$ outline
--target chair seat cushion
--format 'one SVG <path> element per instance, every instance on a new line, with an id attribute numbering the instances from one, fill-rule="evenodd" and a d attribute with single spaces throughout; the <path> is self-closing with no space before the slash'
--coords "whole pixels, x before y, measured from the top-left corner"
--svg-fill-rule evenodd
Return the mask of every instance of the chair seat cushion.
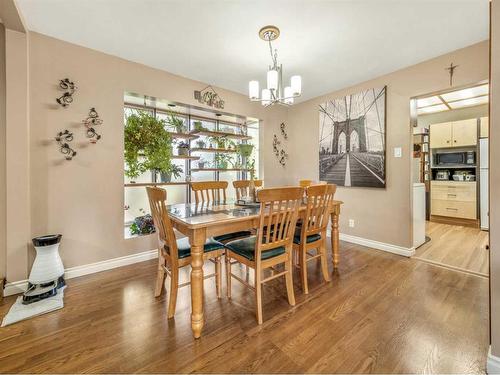
<path id="1" fill-rule="evenodd" d="M 250 260 L 253 261 L 255 257 L 255 252 L 256 236 L 252 236 L 230 242 L 225 245 L 229 250 Z M 262 260 L 268 259 L 285 253 L 285 247 L 281 246 L 270 250 L 263 251 L 261 257 Z"/>
<path id="2" fill-rule="evenodd" d="M 177 240 L 178 256 L 179 259 L 185 258 L 191 256 L 191 249 L 188 236 Z M 208 238 L 204 246 L 204 251 L 205 253 L 216 250 L 224 249 L 224 245 L 217 241 L 212 238 Z"/>
<path id="3" fill-rule="evenodd" d="M 309 243 L 317 241 L 321 239 L 321 235 L 319 234 L 315 234 L 307 236 L 306 243 Z M 301 230 L 297 230 L 295 233 L 293 242 L 296 244 L 300 244 L 301 242 Z"/>
<path id="4" fill-rule="evenodd" d="M 217 241 L 226 241 L 236 239 L 242 237 L 246 237 L 251 235 L 252 233 L 249 231 L 238 231 L 240 232 L 236 232 L 224 234 L 219 236 L 215 236 L 214 239 Z"/>

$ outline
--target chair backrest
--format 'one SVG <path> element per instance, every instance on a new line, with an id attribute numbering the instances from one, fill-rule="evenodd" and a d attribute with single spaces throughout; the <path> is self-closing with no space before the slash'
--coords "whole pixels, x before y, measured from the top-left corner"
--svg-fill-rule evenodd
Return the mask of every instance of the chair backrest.
<path id="1" fill-rule="evenodd" d="M 236 199 L 240 199 L 245 196 L 249 196 L 249 192 L 250 180 L 236 180 L 232 182 L 236 192 Z M 261 187 L 264 181 L 260 180 L 253 180 L 254 182 L 254 186 L 257 187 Z"/>
<path id="2" fill-rule="evenodd" d="M 311 180 L 299 180 L 299 186 L 305 188 L 311 186 L 313 183 L 313 181 Z"/>
<path id="3" fill-rule="evenodd" d="M 191 182 L 191 189 L 193 190 L 195 197 L 195 203 L 217 203 L 226 204 L 226 190 L 228 186 L 228 181 L 204 181 L 202 182 Z"/>
<path id="4" fill-rule="evenodd" d="M 336 184 L 323 184 L 321 185 L 315 185 L 311 186 L 306 189 L 307 203 L 306 211 L 301 229 L 301 238 L 307 238 L 307 236 L 325 232 L 329 221 L 330 213 L 336 188 Z"/>
<path id="5" fill-rule="evenodd" d="M 260 217 L 256 243 L 255 256 L 256 261 L 260 261 L 262 252 L 273 249 L 284 245 L 290 252 L 299 210 L 304 192 L 303 188 L 299 187 L 283 187 L 279 188 L 262 189 L 258 193 L 258 198 L 260 202 Z"/>
<path id="6" fill-rule="evenodd" d="M 166 190 L 156 187 L 146 187 L 150 208 L 158 238 L 159 249 L 161 250 L 163 254 L 169 256 L 172 262 L 177 262 L 178 258 L 178 252 L 176 239 L 172 224 L 166 207 L 166 203 L 167 195 Z"/>

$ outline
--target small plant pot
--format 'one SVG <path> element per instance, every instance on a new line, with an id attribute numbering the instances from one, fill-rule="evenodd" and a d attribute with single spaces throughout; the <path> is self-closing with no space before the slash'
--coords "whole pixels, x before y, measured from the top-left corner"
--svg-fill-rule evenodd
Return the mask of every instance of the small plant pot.
<path id="1" fill-rule="evenodd" d="M 179 147 L 178 150 L 178 155 L 181 156 L 187 156 L 189 153 L 189 148 L 185 147 Z"/>
<path id="2" fill-rule="evenodd" d="M 205 162 L 198 162 L 198 169 L 204 169 L 205 165 Z"/>
<path id="3" fill-rule="evenodd" d="M 205 148 L 206 146 L 205 142 L 201 141 L 197 141 L 197 147 L 200 148 Z"/>
<path id="4" fill-rule="evenodd" d="M 172 174 L 171 172 L 160 172 L 160 178 L 161 182 L 166 183 L 167 183 L 171 182 Z"/>

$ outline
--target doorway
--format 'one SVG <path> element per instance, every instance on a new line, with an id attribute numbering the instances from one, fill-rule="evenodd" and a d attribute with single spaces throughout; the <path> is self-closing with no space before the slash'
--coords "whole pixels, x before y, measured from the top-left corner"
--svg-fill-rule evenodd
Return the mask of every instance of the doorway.
<path id="1" fill-rule="evenodd" d="M 488 277 L 489 269 L 488 174 L 488 115 L 489 105 L 488 100 L 489 86 L 488 82 L 481 82 L 470 86 L 426 94 L 411 99 L 411 108 L 413 143 L 412 173 L 413 193 L 413 234 L 415 250 L 414 258 L 441 266 L 481 276 Z"/>

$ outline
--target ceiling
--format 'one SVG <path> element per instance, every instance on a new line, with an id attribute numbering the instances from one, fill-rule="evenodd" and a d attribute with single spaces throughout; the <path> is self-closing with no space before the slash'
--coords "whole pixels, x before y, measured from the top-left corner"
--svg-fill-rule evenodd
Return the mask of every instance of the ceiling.
<path id="1" fill-rule="evenodd" d="M 449 91 L 425 97 L 421 97 L 417 99 L 417 114 L 420 115 L 452 110 L 487 104 L 489 100 L 489 84 L 485 83 L 458 90 Z"/>
<path id="2" fill-rule="evenodd" d="M 269 47 L 257 37 L 258 31 L 263 25 L 274 24 L 280 28 L 281 36 L 275 43 L 280 61 L 283 65 L 285 82 L 294 74 L 302 75 L 302 101 L 382 75 L 475 43 L 488 38 L 488 0 L 353 0 L 349 1 L 291 0 L 253 1 L 232 0 L 16 0 L 29 29 L 64 40 L 187 77 L 246 94 L 249 80 L 256 79 L 264 86 L 267 67 L 270 63 Z"/>

